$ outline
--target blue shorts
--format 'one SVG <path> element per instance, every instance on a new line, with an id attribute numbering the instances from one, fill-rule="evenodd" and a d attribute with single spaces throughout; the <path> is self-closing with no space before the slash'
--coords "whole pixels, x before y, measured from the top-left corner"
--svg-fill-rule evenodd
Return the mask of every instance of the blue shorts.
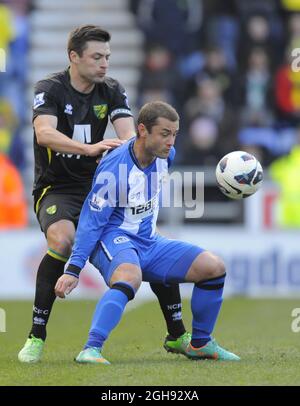
<path id="1" fill-rule="evenodd" d="M 99 270 L 108 286 L 111 278 L 115 269 L 122 263 L 128 263 L 136 265 L 142 269 L 143 281 L 152 282 L 156 282 L 165 284 L 185 282 L 185 277 L 192 263 L 198 255 L 204 251 L 202 248 L 182 241 L 169 239 L 156 235 L 152 241 L 135 238 L 119 231 L 105 232 L 90 258 L 90 262 Z"/>

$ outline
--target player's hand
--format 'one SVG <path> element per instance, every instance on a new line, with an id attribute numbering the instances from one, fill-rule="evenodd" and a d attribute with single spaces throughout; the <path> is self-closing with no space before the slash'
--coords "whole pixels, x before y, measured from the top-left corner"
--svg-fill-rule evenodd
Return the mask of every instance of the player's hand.
<path id="1" fill-rule="evenodd" d="M 65 295 L 68 295 L 78 284 L 79 279 L 71 275 L 65 274 L 63 274 L 57 281 L 56 285 L 55 286 L 55 295 L 61 298 L 65 298 Z"/>
<path id="2" fill-rule="evenodd" d="M 106 151 L 113 149 L 121 145 L 125 142 L 127 142 L 125 140 L 121 140 L 117 138 L 113 138 L 115 139 L 106 139 L 99 142 L 95 144 L 86 144 L 86 151 L 87 149 L 86 155 L 93 157 L 99 157 L 99 155 L 101 155 Z"/>

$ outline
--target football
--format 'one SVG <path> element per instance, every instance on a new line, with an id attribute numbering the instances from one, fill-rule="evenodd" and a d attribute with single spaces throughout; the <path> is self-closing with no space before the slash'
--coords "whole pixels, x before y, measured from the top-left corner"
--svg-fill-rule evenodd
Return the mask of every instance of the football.
<path id="1" fill-rule="evenodd" d="M 222 158 L 217 165 L 216 170 L 216 178 L 219 189 L 228 197 L 234 199 L 240 199 L 248 197 L 254 194 L 259 189 L 262 184 L 263 178 L 263 170 L 261 165 L 257 159 L 252 155 L 243 151 L 234 151 L 229 153 Z"/>

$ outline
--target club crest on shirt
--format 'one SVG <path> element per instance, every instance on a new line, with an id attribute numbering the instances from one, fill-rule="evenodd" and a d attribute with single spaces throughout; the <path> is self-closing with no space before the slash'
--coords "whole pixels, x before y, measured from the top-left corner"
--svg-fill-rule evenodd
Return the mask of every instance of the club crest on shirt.
<path id="1" fill-rule="evenodd" d="M 105 118 L 107 114 L 108 108 L 107 104 L 103 104 L 99 105 L 94 105 L 93 108 L 95 114 L 98 119 L 103 119 Z"/>
<path id="2" fill-rule="evenodd" d="M 50 215 L 51 215 L 55 214 L 57 210 L 57 206 L 55 205 L 53 205 L 49 207 L 46 209 L 46 212 Z"/>
<path id="3" fill-rule="evenodd" d="M 115 243 L 113 244 L 120 244 L 130 241 L 129 238 L 128 238 L 124 236 L 121 236 L 114 238 L 113 242 Z"/>

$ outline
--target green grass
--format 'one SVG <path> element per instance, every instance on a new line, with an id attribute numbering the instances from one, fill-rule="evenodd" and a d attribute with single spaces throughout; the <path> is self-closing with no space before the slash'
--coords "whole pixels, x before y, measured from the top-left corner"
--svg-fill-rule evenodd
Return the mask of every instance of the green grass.
<path id="1" fill-rule="evenodd" d="M 291 331 L 291 312 L 293 308 L 300 307 L 298 300 L 255 300 L 239 298 L 225 300 L 214 334 L 220 344 L 241 356 L 241 363 L 226 363 L 210 361 L 191 361 L 182 356 L 166 353 L 162 347 L 165 328 L 157 303 L 153 302 L 144 304 L 125 314 L 120 324 L 112 334 L 105 346 L 104 354 L 111 362 L 112 366 L 96 365 L 78 365 L 73 362 L 73 358 L 80 350 L 86 339 L 90 321 L 96 303 L 87 301 L 73 302 L 60 302 L 55 305 L 48 331 L 48 339 L 43 361 L 35 365 L 22 365 L 17 360 L 17 354 L 24 342 L 29 328 L 31 315 L 31 302 L 1 302 L 0 307 L 6 310 L 7 322 L 7 333 L 0 333 L 0 385 L 62 385 L 139 386 L 172 385 L 177 386 L 198 385 L 299 385 L 300 335 Z M 187 326 L 190 326 L 191 318 L 188 302 L 184 302 L 184 316 Z"/>

